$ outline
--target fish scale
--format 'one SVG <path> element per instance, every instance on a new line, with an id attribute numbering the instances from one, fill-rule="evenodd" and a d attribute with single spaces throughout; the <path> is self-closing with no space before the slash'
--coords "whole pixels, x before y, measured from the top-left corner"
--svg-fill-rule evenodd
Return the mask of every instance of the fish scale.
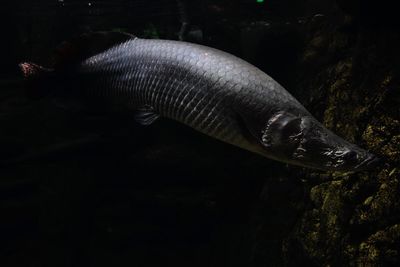
<path id="1" fill-rule="evenodd" d="M 233 112 L 225 107 L 229 104 L 228 98 L 233 102 L 233 95 L 243 88 L 235 85 L 242 83 L 246 85 L 253 83 L 249 80 L 255 77 L 239 71 L 241 65 L 251 66 L 252 70 L 256 69 L 249 64 L 231 55 L 218 51 L 213 49 L 197 45 L 171 41 L 133 39 L 88 59 L 81 66 L 81 71 L 92 73 L 101 72 L 107 75 L 98 81 L 104 81 L 110 76 L 112 86 L 97 84 L 97 88 L 107 88 L 104 96 L 108 96 L 112 87 L 117 87 L 115 98 L 128 98 L 129 93 L 137 97 L 133 102 L 136 107 L 151 105 L 159 115 L 180 121 L 200 131 L 228 142 L 240 135 L 241 130 L 235 121 Z M 120 79 L 121 73 L 129 73 L 124 79 Z M 96 95 L 95 90 L 90 91 Z M 233 73 L 226 77 L 229 72 Z"/>

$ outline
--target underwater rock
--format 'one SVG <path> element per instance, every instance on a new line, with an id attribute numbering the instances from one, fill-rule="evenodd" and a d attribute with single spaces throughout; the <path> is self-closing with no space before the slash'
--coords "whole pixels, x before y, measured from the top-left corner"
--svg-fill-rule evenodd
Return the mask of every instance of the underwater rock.
<path id="1" fill-rule="evenodd" d="M 352 141 L 360 140 L 371 150 L 384 157 L 386 162 L 383 168 L 369 172 L 344 176 L 312 187 L 309 194 L 310 202 L 299 219 L 294 230 L 285 243 L 287 257 L 291 257 L 311 262 L 318 266 L 379 266 L 400 263 L 400 187 L 399 183 L 400 177 L 399 165 L 400 161 L 400 128 L 398 102 L 400 91 L 399 70 L 397 66 L 399 57 L 395 51 L 400 43 L 400 36 L 390 31 L 380 32 L 365 31 L 358 33 L 346 33 L 340 30 L 340 26 L 317 28 L 314 32 L 308 32 L 309 36 L 299 65 L 315 65 L 312 70 L 300 67 L 300 91 L 305 92 L 308 97 L 308 108 L 321 116 L 325 125 Z M 309 180 L 319 176 L 320 181 L 326 180 L 325 175 L 316 174 L 304 174 L 304 179 Z M 317 103 L 328 103 L 322 107 Z M 289 266 L 294 262 L 287 261 Z"/>

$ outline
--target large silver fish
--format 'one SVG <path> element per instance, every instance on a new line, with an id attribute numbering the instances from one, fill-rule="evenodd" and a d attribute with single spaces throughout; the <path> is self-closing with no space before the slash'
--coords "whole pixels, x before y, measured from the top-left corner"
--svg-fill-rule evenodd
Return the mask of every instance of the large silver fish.
<path id="1" fill-rule="evenodd" d="M 372 168 L 376 165 L 377 157 L 363 149 L 342 139 L 327 129 L 320 123 L 289 93 L 276 81 L 256 67 L 230 54 L 208 47 L 190 43 L 166 40 L 140 39 L 131 35 L 116 33 L 95 33 L 81 37 L 75 44 L 65 43 L 59 51 L 58 61 L 53 69 L 46 69 L 31 63 L 22 63 L 20 66 L 28 80 L 40 80 L 49 82 L 55 79 L 69 85 L 61 89 L 52 89 L 43 93 L 71 99 L 84 99 L 118 109 L 135 111 L 137 120 L 146 125 L 150 124 L 160 117 L 172 119 L 185 124 L 207 135 L 275 160 L 301 166 L 332 171 L 358 171 Z"/>

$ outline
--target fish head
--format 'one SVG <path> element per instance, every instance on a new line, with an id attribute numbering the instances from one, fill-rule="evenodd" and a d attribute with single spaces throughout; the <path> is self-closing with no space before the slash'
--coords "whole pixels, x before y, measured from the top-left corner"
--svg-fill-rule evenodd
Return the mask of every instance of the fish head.
<path id="1" fill-rule="evenodd" d="M 328 171 L 351 172 L 374 169 L 380 161 L 375 155 L 347 141 L 333 133 L 311 116 L 297 116 L 289 113 L 281 112 L 274 115 L 268 122 L 266 126 L 262 131 L 261 140 L 262 145 L 267 152 L 269 156 L 275 159 L 296 165 Z"/>

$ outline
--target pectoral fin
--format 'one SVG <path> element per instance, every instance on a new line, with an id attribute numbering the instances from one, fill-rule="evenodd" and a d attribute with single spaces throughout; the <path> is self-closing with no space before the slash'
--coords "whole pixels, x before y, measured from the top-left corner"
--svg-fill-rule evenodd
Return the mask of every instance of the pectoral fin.
<path id="1" fill-rule="evenodd" d="M 137 110 L 137 112 L 135 115 L 135 120 L 139 123 L 146 126 L 151 124 L 159 118 L 160 116 L 161 115 L 157 114 L 153 107 L 148 105 L 146 105 Z"/>

